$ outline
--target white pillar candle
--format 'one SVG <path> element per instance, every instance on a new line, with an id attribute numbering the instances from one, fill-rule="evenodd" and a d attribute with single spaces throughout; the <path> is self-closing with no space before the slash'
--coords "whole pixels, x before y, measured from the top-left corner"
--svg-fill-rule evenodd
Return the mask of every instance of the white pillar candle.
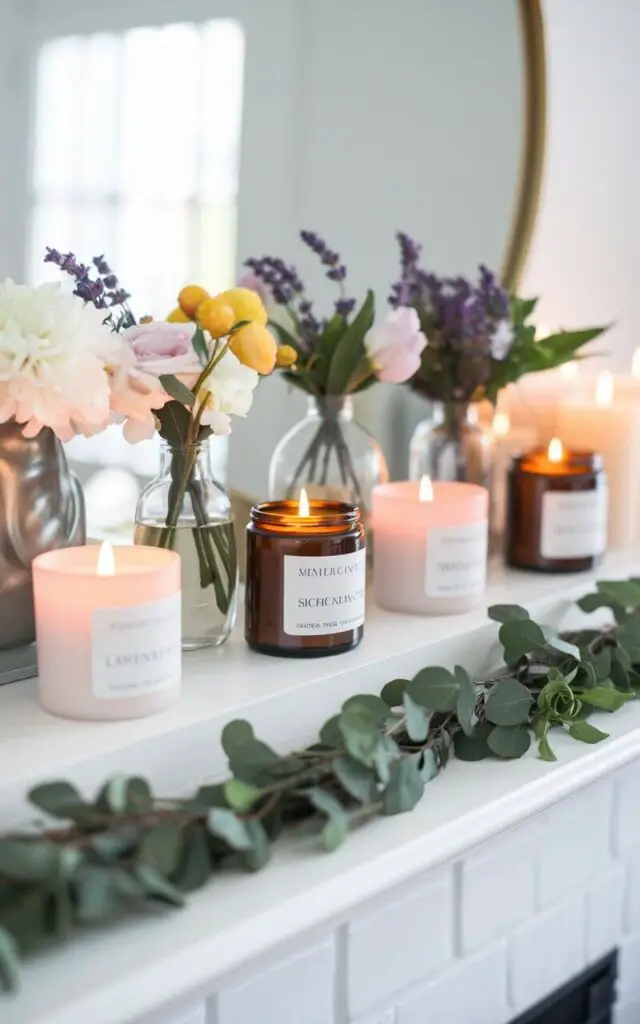
<path id="1" fill-rule="evenodd" d="M 81 719 L 119 719 L 141 717 L 164 709 L 179 697 L 181 674 L 181 622 L 180 557 L 174 552 L 153 547 L 135 546 L 112 549 L 108 542 L 100 548 L 89 546 L 50 551 L 34 559 L 33 572 L 40 701 L 46 710 L 65 717 Z"/>
<path id="2" fill-rule="evenodd" d="M 506 524 L 507 485 L 507 474 L 513 459 L 537 446 L 537 432 L 535 426 L 513 426 L 507 413 L 498 411 L 493 418 L 492 429 L 494 440 L 494 455 L 491 490 L 491 531 L 494 536 L 501 536 L 504 532 Z"/>
<path id="3" fill-rule="evenodd" d="M 463 612 L 482 604 L 485 589 L 488 536 L 488 490 L 475 484 L 439 481 L 432 484 L 427 476 L 419 482 L 398 482 L 378 486 L 373 490 L 371 522 L 375 537 L 374 572 L 374 593 L 376 601 L 381 607 L 397 612 L 444 614 Z"/>
<path id="4" fill-rule="evenodd" d="M 608 547 L 624 547 L 633 544 L 638 536 L 640 516 L 640 402 L 620 397 L 617 392 L 615 378 L 605 371 L 600 375 L 590 396 L 578 395 L 569 398 L 559 404 L 557 422 L 558 436 L 566 447 L 581 450 L 588 449 L 601 453 L 608 480 Z"/>

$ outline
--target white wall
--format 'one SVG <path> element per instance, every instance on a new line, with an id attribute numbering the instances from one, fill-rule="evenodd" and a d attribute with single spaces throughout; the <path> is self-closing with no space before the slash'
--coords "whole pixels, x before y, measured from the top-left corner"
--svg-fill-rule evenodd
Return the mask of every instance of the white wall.
<path id="1" fill-rule="evenodd" d="M 594 346 L 600 351 L 607 350 L 612 367 L 628 371 L 632 353 L 640 342 L 638 269 L 640 265 L 640 102 L 638 51 L 640 44 L 640 2 L 632 0 L 546 0 L 544 12 L 548 51 L 549 106 L 547 170 L 537 230 L 523 283 L 523 292 L 541 295 L 539 322 L 555 327 L 615 322 L 615 328 Z"/>

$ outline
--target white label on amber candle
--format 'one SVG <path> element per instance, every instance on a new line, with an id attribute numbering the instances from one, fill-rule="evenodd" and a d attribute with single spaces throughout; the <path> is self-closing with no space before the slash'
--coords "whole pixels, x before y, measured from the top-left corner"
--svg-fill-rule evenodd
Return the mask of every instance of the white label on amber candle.
<path id="1" fill-rule="evenodd" d="M 441 598 L 451 598 L 462 597 L 482 592 L 485 588 L 488 538 L 488 523 L 486 520 L 456 526 L 430 529 L 427 537 L 425 593 L 428 597 Z"/>
<path id="2" fill-rule="evenodd" d="M 285 633 L 293 636 L 316 635 L 330 635 L 355 629 L 364 623 L 365 613 L 365 585 L 366 551 L 362 549 L 349 554 L 314 557 L 284 555 L 283 626 Z"/>
<path id="3" fill-rule="evenodd" d="M 552 559 L 562 559 L 583 558 L 602 554 L 606 547 L 607 513 L 607 492 L 605 488 L 580 492 L 569 492 L 549 491 L 544 494 L 542 502 L 542 516 L 540 540 L 540 552 L 543 558 Z"/>
<path id="4" fill-rule="evenodd" d="M 143 696 L 175 685 L 181 677 L 181 596 L 177 593 L 166 598 L 145 604 L 94 609 L 92 625 L 92 679 L 93 693 L 97 698 L 109 700 Z"/>

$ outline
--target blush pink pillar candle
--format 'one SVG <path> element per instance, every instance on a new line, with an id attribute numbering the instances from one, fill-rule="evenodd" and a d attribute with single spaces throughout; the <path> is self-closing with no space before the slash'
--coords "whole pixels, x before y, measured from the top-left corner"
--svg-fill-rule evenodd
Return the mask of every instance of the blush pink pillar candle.
<path id="1" fill-rule="evenodd" d="M 488 513 L 489 497 L 487 489 L 471 483 L 434 482 L 424 477 L 420 482 L 398 482 L 378 486 L 373 490 L 371 524 L 375 539 L 374 566 L 374 593 L 377 604 L 390 611 L 435 614 L 453 614 L 467 611 L 482 604 L 485 589 L 488 540 Z"/>
<path id="2" fill-rule="evenodd" d="M 125 719 L 145 716 L 163 710 L 179 698 L 181 678 L 181 607 L 180 558 L 175 552 L 152 547 L 137 546 L 112 548 L 107 544 L 54 550 L 39 556 L 33 561 L 33 574 L 40 701 L 44 708 L 53 714 L 76 719 Z"/>

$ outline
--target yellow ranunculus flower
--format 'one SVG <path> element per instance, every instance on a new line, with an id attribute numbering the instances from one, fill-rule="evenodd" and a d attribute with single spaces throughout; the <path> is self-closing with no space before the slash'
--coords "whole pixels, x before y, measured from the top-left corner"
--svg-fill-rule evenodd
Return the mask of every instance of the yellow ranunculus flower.
<path id="1" fill-rule="evenodd" d="M 166 318 L 167 322 L 178 323 L 186 323 L 190 322 L 190 318 L 185 314 L 179 306 L 171 311 Z"/>
<path id="2" fill-rule="evenodd" d="M 199 305 L 205 300 L 209 298 L 209 294 L 207 290 L 197 285 L 188 285 L 182 288 L 178 296 L 178 300 L 179 306 L 189 319 L 194 319 Z"/>
<path id="3" fill-rule="evenodd" d="M 234 288 L 221 293 L 215 297 L 232 307 L 235 317 L 234 323 L 246 320 L 265 326 L 267 324 L 268 316 L 260 296 L 253 290 L 245 288 Z"/>
<path id="4" fill-rule="evenodd" d="M 217 339 L 227 335 L 232 327 L 237 321 L 234 311 L 231 306 L 219 296 L 206 299 L 199 305 L 196 314 L 197 321 L 202 328 L 208 331 L 212 338 Z"/>
<path id="5" fill-rule="evenodd" d="M 276 365 L 281 368 L 287 368 L 292 366 L 297 360 L 297 353 L 293 346 L 286 344 L 278 346 L 276 361 Z"/>
<path id="6" fill-rule="evenodd" d="M 231 350 L 241 363 L 253 369 L 263 376 L 271 373 L 275 365 L 277 352 L 277 345 L 274 338 L 264 325 L 257 323 L 249 323 L 239 329 L 231 335 L 229 346 Z"/>

